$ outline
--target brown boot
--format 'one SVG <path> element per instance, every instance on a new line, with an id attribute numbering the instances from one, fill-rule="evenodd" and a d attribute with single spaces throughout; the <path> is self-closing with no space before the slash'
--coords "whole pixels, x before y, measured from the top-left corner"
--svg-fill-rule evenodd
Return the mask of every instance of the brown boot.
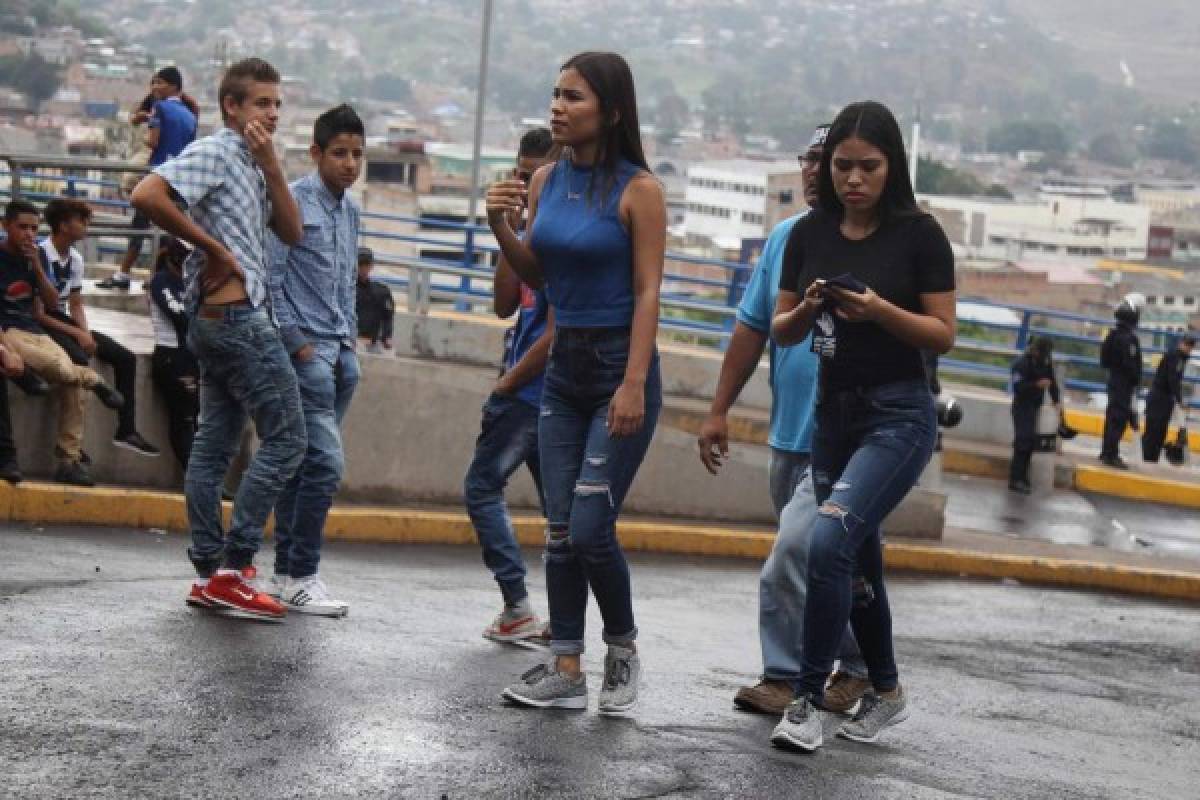
<path id="1" fill-rule="evenodd" d="M 794 697 L 794 692 L 790 682 L 763 678 L 759 683 L 753 686 L 741 688 L 734 697 L 734 704 L 738 709 L 749 712 L 780 716 Z"/>
<path id="2" fill-rule="evenodd" d="M 846 714 L 853 713 L 861 698 L 873 687 L 869 680 L 857 678 L 841 672 L 834 672 L 825 690 L 822 705 L 827 711 Z"/>

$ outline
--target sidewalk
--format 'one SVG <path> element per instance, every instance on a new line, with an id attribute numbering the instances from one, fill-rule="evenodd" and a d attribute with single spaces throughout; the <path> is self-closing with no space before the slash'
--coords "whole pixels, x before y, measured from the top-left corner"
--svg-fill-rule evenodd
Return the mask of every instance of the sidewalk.
<path id="1" fill-rule="evenodd" d="M 948 528 L 941 543 L 893 540 L 886 544 L 885 562 L 892 568 L 933 574 L 1009 579 L 1025 582 L 1200 602 L 1200 561 L 1173 560 L 1097 547 L 1054 544 L 1026 539 Z M 16 488 L 0 483 L 0 520 L 182 531 L 187 527 L 182 494 L 144 490 L 109 488 L 82 489 L 28 481 Z M 476 538 L 467 517 L 461 510 L 350 506 L 335 506 L 327 523 L 327 538 L 393 544 L 438 544 L 475 545 Z M 628 550 L 682 555 L 763 560 L 770 551 L 775 536 L 770 529 L 732 526 L 714 526 L 642 518 L 621 522 L 619 536 Z M 543 540 L 543 521 L 535 516 L 519 516 L 513 519 L 519 540 L 524 546 L 539 547 Z"/>

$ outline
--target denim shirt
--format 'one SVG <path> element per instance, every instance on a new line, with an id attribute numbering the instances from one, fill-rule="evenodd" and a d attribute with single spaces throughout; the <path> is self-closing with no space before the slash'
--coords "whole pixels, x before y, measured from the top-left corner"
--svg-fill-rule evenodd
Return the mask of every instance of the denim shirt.
<path id="1" fill-rule="evenodd" d="M 352 348 L 357 329 L 356 293 L 359 210 L 348 195 L 334 196 L 315 172 L 292 183 L 290 189 L 299 207 L 303 223 L 303 239 L 290 248 L 272 234 L 268 255 L 268 268 L 272 305 L 287 352 L 294 353 L 313 340 L 344 343 Z"/>
<path id="2" fill-rule="evenodd" d="M 267 300 L 265 269 L 266 234 L 273 213 L 264 176 L 254 160 L 242 135 L 229 128 L 223 128 L 212 135 L 195 141 L 186 147 L 181 154 L 154 169 L 171 187 L 187 212 L 198 226 L 230 250 L 245 274 L 245 290 L 252 306 L 259 307 Z M 206 261 L 203 252 L 197 247 L 184 263 L 184 278 L 188 289 L 187 304 L 193 312 L 202 298 L 198 279 Z"/>

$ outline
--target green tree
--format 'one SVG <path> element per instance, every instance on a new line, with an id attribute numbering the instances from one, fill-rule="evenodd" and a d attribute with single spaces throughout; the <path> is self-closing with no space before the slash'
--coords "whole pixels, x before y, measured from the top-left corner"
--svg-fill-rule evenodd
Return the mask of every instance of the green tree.
<path id="1" fill-rule="evenodd" d="M 1066 134 L 1061 126 L 1051 121 L 1033 121 L 1019 120 L 1006 122 L 989 129 L 987 136 L 987 148 L 989 152 L 1015 154 L 1020 151 L 1040 151 L 1050 154 L 1065 154 L 1069 148 Z"/>
<path id="2" fill-rule="evenodd" d="M 657 130 L 657 138 L 661 144 L 666 144 L 676 137 L 688 122 L 690 115 L 690 110 L 686 101 L 677 94 L 672 93 L 660 97 L 655 109 L 655 122 Z"/>
<path id="3" fill-rule="evenodd" d="M 1146 147 L 1146 154 L 1153 158 L 1177 161 L 1186 164 L 1195 164 L 1198 158 L 1196 145 L 1189 129 L 1177 120 L 1159 122 L 1152 128 Z"/>
<path id="4" fill-rule="evenodd" d="M 61 84 L 60 70 L 33 52 L 29 57 L 16 55 L 0 57 L 0 84 L 8 85 L 26 94 L 34 109 L 40 108 L 41 104 L 53 96 Z"/>
<path id="5" fill-rule="evenodd" d="M 1088 153 L 1091 158 L 1102 163 L 1120 167 L 1127 167 L 1133 164 L 1133 153 L 1120 136 L 1112 132 L 1103 132 L 1092 138 L 1088 144 Z"/>

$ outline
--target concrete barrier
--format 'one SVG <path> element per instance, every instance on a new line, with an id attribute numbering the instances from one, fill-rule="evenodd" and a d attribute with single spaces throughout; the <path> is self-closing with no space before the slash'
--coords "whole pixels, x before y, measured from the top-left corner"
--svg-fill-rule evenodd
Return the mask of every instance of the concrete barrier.
<path id="1" fill-rule="evenodd" d="M 385 504 L 428 503 L 461 504 L 463 478 L 473 452 L 482 406 L 496 376 L 491 369 L 422 359 L 364 355 L 362 380 L 345 424 L 346 471 L 342 496 L 344 500 Z M 767 447 L 739 446 L 717 479 L 709 475 L 698 461 L 694 435 L 661 425 L 625 506 L 631 513 L 741 523 L 774 524 L 767 488 Z M 98 481 L 126 486 L 177 489 L 182 478 L 168 447 L 165 408 L 151 381 L 149 356 L 139 355 L 138 424 L 143 433 L 165 451 L 159 458 L 148 459 L 110 445 L 116 417 L 96 401 L 89 401 L 85 421 L 85 447 L 94 461 L 92 469 Z M 31 476 L 51 476 L 55 464 L 52 452 L 56 423 L 55 398 L 27 398 L 10 385 L 10 398 L 21 464 Z M 895 535 L 941 537 L 945 497 L 918 489 L 890 519 L 884 530 Z M 537 509 L 537 495 L 531 478 L 522 470 L 515 476 L 508 495 L 515 508 Z"/>

